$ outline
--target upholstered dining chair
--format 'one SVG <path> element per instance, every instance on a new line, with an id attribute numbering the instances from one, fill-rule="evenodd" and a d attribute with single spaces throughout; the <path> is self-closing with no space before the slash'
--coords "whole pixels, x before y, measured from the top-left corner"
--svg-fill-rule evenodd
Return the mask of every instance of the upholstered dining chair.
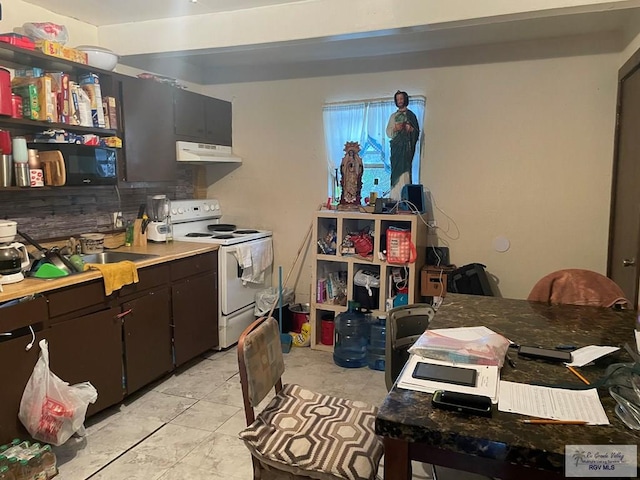
<path id="1" fill-rule="evenodd" d="M 363 403 L 312 392 L 294 384 L 283 385 L 281 377 L 285 369 L 278 325 L 273 317 L 261 317 L 244 330 L 239 340 L 237 349 L 239 369 L 247 428 L 238 434 L 251 452 L 255 479 L 276 478 L 311 478 L 325 480 L 370 480 L 375 478 L 383 451 L 382 441 L 375 435 L 375 416 L 378 408 Z M 255 409 L 271 390 L 275 391 L 275 396 L 256 417 Z"/>
<path id="2" fill-rule="evenodd" d="M 564 304 L 607 307 L 629 308 L 631 304 L 620 287 L 612 279 L 593 271 L 582 269 L 564 269 L 550 273 L 539 280 L 532 289 L 527 300 L 532 301 L 544 302 L 550 304 Z"/>

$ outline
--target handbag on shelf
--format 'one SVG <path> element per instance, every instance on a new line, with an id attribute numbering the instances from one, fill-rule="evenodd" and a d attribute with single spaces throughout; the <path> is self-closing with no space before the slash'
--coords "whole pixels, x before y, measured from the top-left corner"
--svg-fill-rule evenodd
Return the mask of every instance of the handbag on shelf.
<path id="1" fill-rule="evenodd" d="M 417 253 L 416 248 L 411 239 L 411 231 L 394 227 L 389 227 L 386 232 L 386 254 L 387 262 L 391 264 L 398 264 L 402 265 L 415 262 L 417 258 Z"/>
<path id="2" fill-rule="evenodd" d="M 357 234 L 353 234 L 349 237 L 353 244 L 356 254 L 365 257 L 371 255 L 373 252 L 373 239 L 368 232 L 360 232 Z"/>

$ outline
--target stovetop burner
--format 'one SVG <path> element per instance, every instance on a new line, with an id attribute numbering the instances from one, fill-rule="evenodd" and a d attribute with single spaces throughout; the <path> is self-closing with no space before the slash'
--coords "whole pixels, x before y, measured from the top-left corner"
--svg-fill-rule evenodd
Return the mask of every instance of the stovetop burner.
<path id="1" fill-rule="evenodd" d="M 214 232 L 232 232 L 236 229 L 236 225 L 232 224 L 212 224 L 207 226 L 208 230 Z"/>
<path id="2" fill-rule="evenodd" d="M 176 200 L 171 204 L 172 212 L 173 235 L 175 241 L 184 241 L 215 244 L 221 247 L 230 247 L 245 243 L 259 241 L 272 236 L 272 232 L 250 227 L 244 229 L 245 225 L 238 228 L 235 224 L 227 223 L 221 223 L 222 211 L 216 199 L 203 199 L 201 200 Z"/>
<path id="3" fill-rule="evenodd" d="M 212 237 L 212 234 L 208 233 L 192 232 L 193 233 L 188 233 L 184 236 L 189 237 Z"/>

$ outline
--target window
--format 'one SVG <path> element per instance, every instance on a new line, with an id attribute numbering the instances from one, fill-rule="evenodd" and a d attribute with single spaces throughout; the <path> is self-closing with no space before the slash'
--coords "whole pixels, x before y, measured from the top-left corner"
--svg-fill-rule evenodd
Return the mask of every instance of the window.
<path id="1" fill-rule="evenodd" d="M 368 197 L 370 192 L 376 192 L 379 198 L 389 194 L 390 188 L 390 174 L 391 170 L 389 161 L 390 153 L 389 138 L 386 137 L 386 128 L 390 115 L 397 110 L 393 99 L 376 99 L 363 101 L 333 104 L 326 104 L 323 109 L 323 117 L 326 149 L 328 153 L 328 196 L 339 199 L 340 195 L 339 184 L 339 167 L 344 154 L 344 144 L 349 141 L 359 142 L 361 149 L 359 154 L 364 164 L 362 198 Z M 413 111 L 417 118 L 421 129 L 421 139 L 426 99 L 420 96 L 410 96 L 409 109 Z M 418 184 L 420 177 L 420 147 L 421 143 L 420 138 L 416 146 L 416 151 L 412 165 L 412 181 Z"/>

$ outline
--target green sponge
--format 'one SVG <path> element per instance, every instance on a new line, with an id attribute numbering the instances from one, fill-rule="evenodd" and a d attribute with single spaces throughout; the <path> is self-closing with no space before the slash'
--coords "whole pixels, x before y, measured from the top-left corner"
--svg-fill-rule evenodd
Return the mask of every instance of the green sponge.
<path id="1" fill-rule="evenodd" d="M 56 278 L 63 277 L 69 275 L 67 272 L 52 264 L 48 263 L 43 263 L 36 272 L 34 276 L 37 278 Z"/>

